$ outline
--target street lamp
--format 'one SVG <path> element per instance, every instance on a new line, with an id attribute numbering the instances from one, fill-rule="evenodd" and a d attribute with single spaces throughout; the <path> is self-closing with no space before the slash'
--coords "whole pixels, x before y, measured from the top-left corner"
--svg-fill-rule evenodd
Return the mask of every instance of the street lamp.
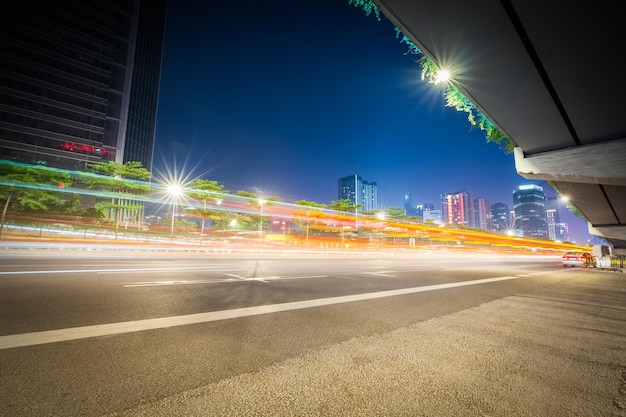
<path id="1" fill-rule="evenodd" d="M 172 212 L 171 230 L 171 234 L 175 233 L 174 232 L 174 221 L 176 213 L 177 203 L 178 198 L 183 194 L 183 190 L 180 184 L 168 184 L 167 191 L 171 198 L 173 203 Z"/>

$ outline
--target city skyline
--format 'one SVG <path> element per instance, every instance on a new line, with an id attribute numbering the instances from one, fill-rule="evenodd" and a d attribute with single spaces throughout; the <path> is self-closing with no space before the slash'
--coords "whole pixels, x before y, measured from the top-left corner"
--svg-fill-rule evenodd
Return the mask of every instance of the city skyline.
<path id="1" fill-rule="evenodd" d="M 410 193 L 414 202 L 439 204 L 441 194 L 466 189 L 474 197 L 512 205 L 512 191 L 521 184 L 540 184 L 525 179 L 516 172 L 513 155 L 486 141 L 484 132 L 470 126 L 465 113 L 446 106 L 441 88 L 423 81 L 416 60 L 396 36 L 393 25 L 383 17 L 381 21 L 343 0 L 322 0 L 314 6 L 273 1 L 263 2 L 237 1 L 206 5 L 185 1 L 169 3 L 156 135 L 155 178 L 169 171 L 218 181 L 231 191 L 258 189 L 269 195 L 279 195 L 286 201 L 308 200 L 326 204 L 336 199 L 336 182 L 338 178 L 356 173 L 378 184 L 378 203 L 380 207 L 402 207 L 404 194 Z"/>

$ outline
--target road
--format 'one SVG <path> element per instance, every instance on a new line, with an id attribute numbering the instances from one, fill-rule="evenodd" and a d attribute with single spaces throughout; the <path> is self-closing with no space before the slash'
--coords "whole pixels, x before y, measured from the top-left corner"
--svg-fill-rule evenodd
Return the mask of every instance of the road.
<path id="1" fill-rule="evenodd" d="M 2 251 L 0 255 L 0 416 L 337 416 L 626 416 L 626 280 L 623 274 L 560 267 L 559 257 L 483 255 L 460 253 L 278 254 L 142 252 Z"/>

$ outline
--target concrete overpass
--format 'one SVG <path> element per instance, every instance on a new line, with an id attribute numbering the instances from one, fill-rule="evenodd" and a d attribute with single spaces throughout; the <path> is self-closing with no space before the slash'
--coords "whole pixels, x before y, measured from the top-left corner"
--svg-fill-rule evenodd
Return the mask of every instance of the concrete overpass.
<path id="1" fill-rule="evenodd" d="M 591 235 L 601 236 L 612 245 L 614 254 L 626 255 L 626 79 L 621 63 L 625 48 L 623 38 L 623 15 L 614 2 L 602 1 L 591 3 L 524 0 L 481 0 L 470 2 L 463 0 L 375 0 L 383 14 L 440 68 L 450 68 L 453 74 L 451 81 L 513 144 L 516 167 L 519 174 L 528 179 L 548 181 L 559 193 L 569 196 L 571 204 L 579 210 L 587 221 Z"/>

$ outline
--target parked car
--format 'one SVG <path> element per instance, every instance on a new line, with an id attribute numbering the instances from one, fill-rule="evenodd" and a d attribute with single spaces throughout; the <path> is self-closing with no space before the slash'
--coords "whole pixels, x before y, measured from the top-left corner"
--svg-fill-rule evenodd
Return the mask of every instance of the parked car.
<path id="1" fill-rule="evenodd" d="M 572 267 L 586 267 L 586 268 L 594 266 L 595 262 L 592 254 L 587 252 L 566 252 L 562 258 L 562 266 L 565 267 L 571 266 Z"/>

